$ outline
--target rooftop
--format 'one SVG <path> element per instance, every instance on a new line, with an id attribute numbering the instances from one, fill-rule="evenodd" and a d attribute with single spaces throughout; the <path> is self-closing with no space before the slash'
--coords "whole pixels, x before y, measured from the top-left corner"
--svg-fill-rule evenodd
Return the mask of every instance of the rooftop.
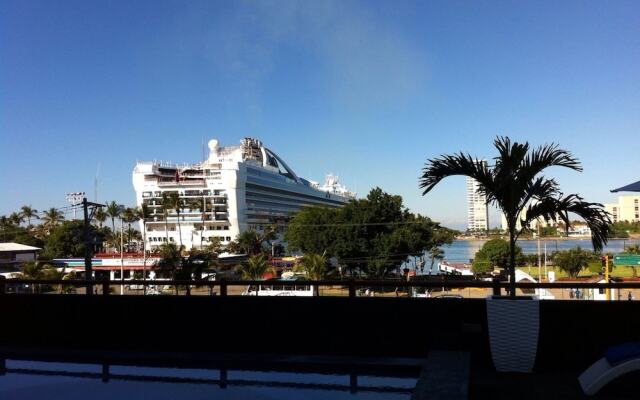
<path id="1" fill-rule="evenodd" d="M 8 243 L 0 243 L 0 252 L 5 252 L 26 251 L 36 251 L 41 250 L 41 248 L 10 242 L 6 242 Z"/>

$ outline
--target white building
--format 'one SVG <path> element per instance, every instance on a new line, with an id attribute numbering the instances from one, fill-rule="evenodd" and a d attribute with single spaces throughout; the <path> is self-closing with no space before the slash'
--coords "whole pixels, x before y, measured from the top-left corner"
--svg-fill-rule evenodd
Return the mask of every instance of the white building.
<path id="1" fill-rule="evenodd" d="M 488 207 L 486 195 L 479 193 L 479 183 L 474 179 L 468 177 L 466 181 L 467 187 L 467 195 L 468 209 L 467 213 L 468 219 L 467 229 L 470 231 L 485 231 L 489 229 Z M 486 161 L 482 160 L 477 163 L 482 163 L 486 165 Z"/>
<path id="2" fill-rule="evenodd" d="M 11 270 L 16 268 L 23 263 L 36 261 L 37 257 L 37 252 L 41 250 L 40 248 L 11 242 L 6 243 L 0 243 L 0 270 Z"/>
<path id="3" fill-rule="evenodd" d="M 640 195 L 628 195 L 626 196 L 618 196 L 618 203 L 612 203 L 604 204 L 604 207 L 607 212 L 611 214 L 611 218 L 612 222 L 622 222 L 620 221 L 636 222 L 640 221 Z"/>
<path id="4" fill-rule="evenodd" d="M 217 139 L 209 141 L 209 157 L 201 163 L 177 165 L 160 162 L 138 162 L 133 171 L 133 180 L 138 206 L 146 204 L 152 213 L 146 220 L 146 237 L 148 249 L 152 250 L 165 241 L 181 243 L 187 248 L 205 246 L 211 237 L 217 237 L 226 245 L 241 232 L 250 228 L 260 231 L 267 225 L 276 225 L 281 232 L 292 214 L 306 206 L 318 206 L 339 207 L 356 197 L 338 182 L 337 176 L 328 175 L 323 185 L 301 178 L 277 155 L 256 139 L 244 138 L 239 146 L 219 147 Z M 162 206 L 163 195 L 176 192 L 182 202 L 179 222 L 176 210 L 168 210 L 167 220 Z"/>

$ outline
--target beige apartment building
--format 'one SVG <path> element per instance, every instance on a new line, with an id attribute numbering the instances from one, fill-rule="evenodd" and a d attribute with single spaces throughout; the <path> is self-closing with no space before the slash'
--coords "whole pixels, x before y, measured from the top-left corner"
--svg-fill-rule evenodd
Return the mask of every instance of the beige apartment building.
<path id="1" fill-rule="evenodd" d="M 635 222 L 640 222 L 640 196 L 636 195 L 629 195 L 627 196 L 618 196 L 618 203 L 608 203 L 604 205 L 606 211 L 611 214 L 611 219 L 614 223 L 622 221 Z"/>

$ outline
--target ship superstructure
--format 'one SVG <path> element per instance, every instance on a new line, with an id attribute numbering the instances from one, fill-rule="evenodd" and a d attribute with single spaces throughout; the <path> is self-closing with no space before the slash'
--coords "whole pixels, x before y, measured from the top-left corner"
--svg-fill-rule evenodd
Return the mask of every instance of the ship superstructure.
<path id="1" fill-rule="evenodd" d="M 226 245 L 241 232 L 251 228 L 260 231 L 269 225 L 276 226 L 281 233 L 293 213 L 306 206 L 339 207 L 355 198 L 355 193 L 348 191 L 334 175 L 328 175 L 323 185 L 300 177 L 275 153 L 263 145 L 261 141 L 253 138 L 244 138 L 239 146 L 220 147 L 216 139 L 208 142 L 209 154 L 207 159 L 199 163 L 178 165 L 160 162 L 137 162 L 133 172 L 133 180 L 138 206 L 147 205 L 150 216 L 145 219 L 147 248 L 153 250 L 162 243 L 167 241 L 182 244 L 187 248 L 206 246 L 212 237 L 217 237 Z M 164 199 L 172 194 L 176 193 L 180 201 L 179 218 L 177 210 L 163 207 Z"/>

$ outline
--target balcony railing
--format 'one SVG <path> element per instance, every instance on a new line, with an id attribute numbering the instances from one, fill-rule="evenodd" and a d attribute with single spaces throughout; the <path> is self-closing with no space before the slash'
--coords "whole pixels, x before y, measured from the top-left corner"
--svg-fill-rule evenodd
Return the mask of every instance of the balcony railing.
<path id="1" fill-rule="evenodd" d="M 10 278 L 0 277 L 0 295 L 8 293 L 25 293 L 24 287 L 49 288 L 48 294 L 65 293 L 70 288 L 89 289 L 83 293 L 108 295 L 113 287 L 121 288 L 123 295 L 135 295 L 145 293 L 150 289 L 164 288 L 163 294 L 211 295 L 230 296 L 243 294 L 247 287 L 254 286 L 311 287 L 319 296 L 378 297 L 396 297 L 403 298 L 415 296 L 416 291 L 429 292 L 434 294 L 433 298 L 443 297 L 452 298 L 482 299 L 489 295 L 504 295 L 509 287 L 509 282 L 499 281 L 436 280 L 430 281 L 408 281 L 396 279 L 380 280 L 360 280 L 350 279 L 328 280 L 212 280 L 197 279 L 187 280 L 155 279 L 120 279 L 116 280 L 102 279 L 85 280 L 81 279 L 57 280 Z M 640 282 L 619 282 L 601 283 L 567 282 L 541 283 L 517 282 L 516 287 L 520 294 L 533 294 L 537 290 L 566 291 L 566 295 L 555 300 L 568 300 L 572 298 L 568 291 L 582 290 L 615 291 L 620 294 L 623 289 L 632 290 L 640 290 Z M 616 296 L 618 300 L 627 300 L 627 296 Z M 44 290 L 33 290 L 43 295 Z M 585 301 L 594 299 L 581 298 Z"/>
<path id="2" fill-rule="evenodd" d="M 177 181 L 160 181 L 158 182 L 158 186 L 162 187 L 167 186 L 192 186 L 203 185 L 205 184 L 205 180 L 197 179 L 199 180 L 188 180 L 176 182 Z"/>

